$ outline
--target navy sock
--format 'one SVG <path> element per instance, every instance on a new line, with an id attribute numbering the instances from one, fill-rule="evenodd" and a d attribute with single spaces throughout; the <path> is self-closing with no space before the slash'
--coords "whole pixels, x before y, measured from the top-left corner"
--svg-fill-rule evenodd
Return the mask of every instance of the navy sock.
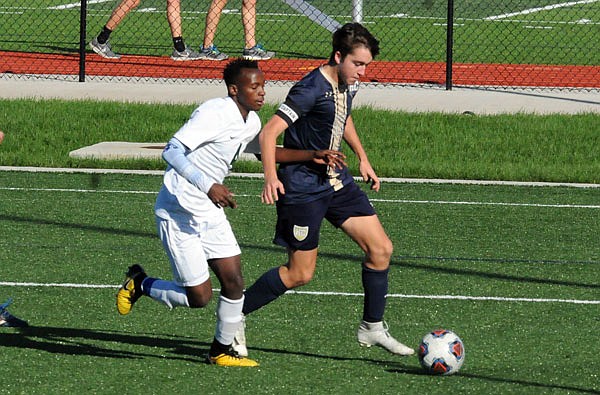
<path id="1" fill-rule="evenodd" d="M 279 267 L 275 267 L 266 272 L 250 287 L 245 292 L 244 304 L 242 312 L 246 315 L 264 306 L 277 298 L 283 294 L 288 290 L 282 281 L 279 274 Z"/>
<path id="2" fill-rule="evenodd" d="M 174 37 L 173 40 L 174 47 L 178 52 L 182 52 L 185 50 L 185 46 L 184 41 L 182 37 Z"/>
<path id="3" fill-rule="evenodd" d="M 364 297 L 363 320 L 371 323 L 375 322 L 379 322 L 383 320 L 386 302 L 386 296 L 388 292 L 388 276 L 389 268 L 381 271 L 374 270 L 363 266 L 362 275 L 362 282 L 365 296 Z"/>
<path id="4" fill-rule="evenodd" d="M 144 277 L 140 283 L 140 289 L 141 293 L 147 296 L 151 295 L 150 294 L 150 290 L 153 284 L 157 279 L 158 278 Z"/>
<path id="5" fill-rule="evenodd" d="M 98 36 L 97 37 L 98 42 L 101 44 L 107 43 L 105 42 L 108 41 L 109 37 L 112 32 L 112 30 L 108 29 L 105 25 L 102 30 Z"/>

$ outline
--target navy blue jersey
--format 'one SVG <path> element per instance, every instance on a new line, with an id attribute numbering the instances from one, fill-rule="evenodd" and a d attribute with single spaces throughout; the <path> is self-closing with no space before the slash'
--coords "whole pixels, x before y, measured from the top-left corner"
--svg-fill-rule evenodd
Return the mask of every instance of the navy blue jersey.
<path id="1" fill-rule="evenodd" d="M 287 96 L 285 101 L 275 113 L 287 122 L 288 127 L 285 131 L 283 144 L 284 148 L 307 150 L 341 149 L 346 122 L 351 112 L 352 100 L 358 88 L 358 84 L 350 86 L 335 83 L 322 73 L 321 69 L 317 68 L 308 74 L 292 87 Z M 325 165 L 319 165 L 312 162 L 284 163 L 279 165 L 278 177 L 283 184 L 286 192 L 281 198 L 283 203 L 303 203 L 315 200 L 325 195 L 329 194 L 354 181 L 347 168 L 339 169 L 332 169 Z"/>

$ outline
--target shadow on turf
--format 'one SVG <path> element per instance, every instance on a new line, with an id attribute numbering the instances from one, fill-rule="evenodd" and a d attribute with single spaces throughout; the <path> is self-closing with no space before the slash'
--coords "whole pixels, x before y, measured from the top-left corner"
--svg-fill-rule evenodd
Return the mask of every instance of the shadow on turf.
<path id="1" fill-rule="evenodd" d="M 19 328 L 15 333 L 3 333 L 0 337 L 0 347 L 9 347 L 39 350 L 53 353 L 71 355 L 85 355 L 101 357 L 134 359 L 151 358 L 165 359 L 165 355 L 161 352 L 155 353 L 146 353 L 122 350 L 117 346 L 113 348 L 104 347 L 98 342 L 105 342 L 152 347 L 159 347 L 172 355 L 167 358 L 192 362 L 204 362 L 204 358 L 211 344 L 175 337 L 167 337 L 163 335 L 151 335 L 127 334 L 111 331 L 71 328 L 29 326 L 24 328 Z"/>
<path id="2" fill-rule="evenodd" d="M 544 392 L 544 389 L 553 390 L 561 390 L 572 391 L 577 393 L 596 394 L 600 394 L 598 390 L 559 385 L 554 385 L 546 383 L 539 383 L 530 381 L 515 379 L 494 377 L 470 373 L 466 373 L 462 371 L 452 376 L 444 377 L 443 379 L 461 378 L 462 377 L 489 381 L 494 382 L 510 384 L 514 384 L 525 387 L 530 387 L 530 392 L 535 388 Z M 392 369 L 386 369 L 388 373 L 408 374 L 425 376 L 429 375 L 424 370 L 414 367 L 399 366 L 399 367 Z M 433 376 L 438 378 L 441 376 Z"/>
<path id="3" fill-rule="evenodd" d="M 19 328 L 17 332 L 11 333 L 4 333 L 0 338 L 0 347 L 9 347 L 29 349 L 69 355 L 86 355 L 100 357 L 134 359 L 152 358 L 165 359 L 165 355 L 158 353 L 145 353 L 111 349 L 92 344 L 87 344 L 86 341 L 119 343 L 144 346 L 155 348 L 160 347 L 171 354 L 167 358 L 177 360 L 204 363 L 204 356 L 208 351 L 209 344 L 173 336 L 141 335 L 131 335 L 118 332 L 86 329 L 51 327 L 31 327 Z M 395 364 L 397 368 L 385 369 L 389 373 L 420 375 L 427 375 L 422 369 L 385 360 L 367 359 L 363 357 L 346 357 L 267 348 L 252 348 L 253 350 L 276 354 L 286 354 L 330 360 L 367 362 L 383 366 Z M 507 379 L 462 372 L 453 377 L 464 377 L 513 384 L 530 387 L 566 390 L 580 393 L 599 394 L 600 392 L 589 389 L 532 382 L 521 380 Z"/>
<path id="4" fill-rule="evenodd" d="M 429 257 L 412 256 L 408 257 L 397 257 L 391 261 L 391 266 L 404 267 L 438 272 L 443 273 L 513 281 L 552 285 L 570 286 L 595 289 L 600 288 L 600 284 L 553 280 L 552 279 L 527 277 L 479 271 L 468 269 L 463 269 L 413 263 L 408 260 L 431 261 L 452 261 L 456 262 L 465 261 L 471 262 L 476 261 L 498 263 L 540 263 L 563 264 L 594 264 L 598 262 L 564 261 L 556 261 L 501 259 L 486 259 L 463 257 Z M 153 232 L 138 231 L 63 222 L 51 220 L 29 218 L 10 215 L 0 215 L 0 220 L 4 220 L 16 222 L 26 222 L 35 224 L 93 231 L 100 233 L 105 233 L 149 238 L 156 239 L 157 235 Z M 274 246 L 254 245 L 240 243 L 241 249 L 251 249 L 281 253 L 285 251 L 283 248 Z M 362 257 L 357 255 L 319 252 L 321 259 L 325 257 L 355 261 L 362 260 Z"/>
<path id="5" fill-rule="evenodd" d="M 600 288 L 600 284 L 556 280 L 545 278 L 538 278 L 519 276 L 452 267 L 444 267 L 411 262 L 407 259 L 423 261 L 453 261 L 457 262 L 464 261 L 473 261 L 507 263 L 558 263 L 558 261 L 537 261 L 529 260 L 525 261 L 506 259 L 496 259 L 496 260 L 472 258 L 440 257 L 394 257 L 389 265 L 397 267 L 403 267 L 443 273 L 467 276 L 475 276 L 484 278 L 552 285 L 569 286 L 595 289 Z M 326 258 L 341 259 L 358 262 L 363 258 L 359 255 L 343 254 L 323 252 L 318 252 L 321 259 Z M 281 253 L 285 251 L 282 247 L 267 247 L 240 243 L 241 249 L 270 250 Z M 559 263 L 583 263 L 581 262 L 572 262 L 562 261 Z M 585 262 L 591 264 L 596 262 Z"/>
<path id="6" fill-rule="evenodd" d="M 99 233 L 131 236 L 142 237 L 146 237 L 154 239 L 158 237 L 155 232 L 147 232 L 113 228 L 114 227 L 103 227 L 99 226 L 65 222 L 47 219 L 40 219 L 24 217 L 12 215 L 0 215 L 0 220 L 25 223 L 29 223 L 37 225 L 53 226 L 62 228 L 75 229 L 87 231 L 93 231 Z"/>
<path id="7" fill-rule="evenodd" d="M 4 333 L 0 338 L 0 347 L 11 347 L 45 351 L 51 353 L 71 355 L 86 355 L 98 357 L 137 359 L 151 358 L 180 360 L 191 362 L 204 362 L 204 358 L 210 347 L 210 343 L 197 341 L 187 337 L 158 335 L 125 334 L 121 332 L 75 328 L 43 327 L 30 326 L 23 328 L 19 328 L 13 333 Z M 299 351 L 269 348 L 252 347 L 250 350 L 273 354 L 283 354 L 330 360 L 345 361 L 360 361 L 389 367 L 390 361 L 384 359 L 380 360 L 361 357 L 348 357 L 340 355 L 328 355 Z M 160 347 L 163 352 L 149 353 L 137 352 L 118 349 L 118 346 L 111 348 L 101 346 L 100 342 L 120 343 L 127 345 L 135 345 L 155 348 Z M 164 355 L 169 352 L 169 356 Z"/>

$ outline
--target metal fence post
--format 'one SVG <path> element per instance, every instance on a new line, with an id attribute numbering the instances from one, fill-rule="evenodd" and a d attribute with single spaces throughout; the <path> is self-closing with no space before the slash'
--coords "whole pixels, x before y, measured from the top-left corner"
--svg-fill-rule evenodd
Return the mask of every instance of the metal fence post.
<path id="1" fill-rule="evenodd" d="M 86 24 L 87 4 L 87 0 L 81 0 L 80 17 L 80 28 L 79 51 L 79 82 L 85 82 L 85 71 L 86 51 L 85 53 L 86 45 Z"/>
<path id="2" fill-rule="evenodd" d="M 353 21 L 358 23 L 362 23 L 363 19 L 363 0 L 353 0 Z"/>
<path id="3" fill-rule="evenodd" d="M 447 17 L 447 32 L 446 55 L 446 90 L 452 90 L 452 82 L 453 46 L 453 16 L 454 0 L 448 0 Z"/>

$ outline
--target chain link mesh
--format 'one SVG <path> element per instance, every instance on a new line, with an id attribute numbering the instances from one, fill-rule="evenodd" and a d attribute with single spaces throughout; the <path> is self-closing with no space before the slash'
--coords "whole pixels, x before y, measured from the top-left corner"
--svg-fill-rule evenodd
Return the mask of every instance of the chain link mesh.
<path id="1" fill-rule="evenodd" d="M 382 84 L 404 84 L 414 86 L 474 86 L 492 89 L 521 87 L 596 90 L 600 88 L 600 0 L 550 1 L 531 0 L 500 2 L 489 0 L 476 1 L 318 0 L 260 0 L 252 7 L 253 0 L 214 1 L 223 6 L 212 44 L 231 57 L 240 57 L 248 44 L 262 44 L 264 50 L 276 52 L 273 59 L 260 62 L 268 79 L 279 81 L 295 81 L 328 58 L 331 44 L 331 32 L 344 23 L 354 21 L 362 22 L 381 42 L 381 54 L 368 68 L 366 81 Z M 51 0 L 0 1 L 0 73 L 11 78 L 27 78 L 38 75 L 85 79 L 89 77 L 128 81 L 149 79 L 174 80 L 192 83 L 198 80 L 219 80 L 226 62 L 202 59 L 182 61 L 174 60 L 174 37 L 181 36 L 193 59 L 203 48 L 210 1 L 165 0 L 88 0 L 82 3 Z M 121 15 L 107 41 L 119 59 L 107 59 L 93 52 L 89 43 L 98 37 L 114 13 L 130 6 L 131 12 Z M 243 17 L 247 19 L 246 30 L 255 30 L 255 35 L 244 33 Z M 244 9 L 256 9 L 256 21 Z"/>

